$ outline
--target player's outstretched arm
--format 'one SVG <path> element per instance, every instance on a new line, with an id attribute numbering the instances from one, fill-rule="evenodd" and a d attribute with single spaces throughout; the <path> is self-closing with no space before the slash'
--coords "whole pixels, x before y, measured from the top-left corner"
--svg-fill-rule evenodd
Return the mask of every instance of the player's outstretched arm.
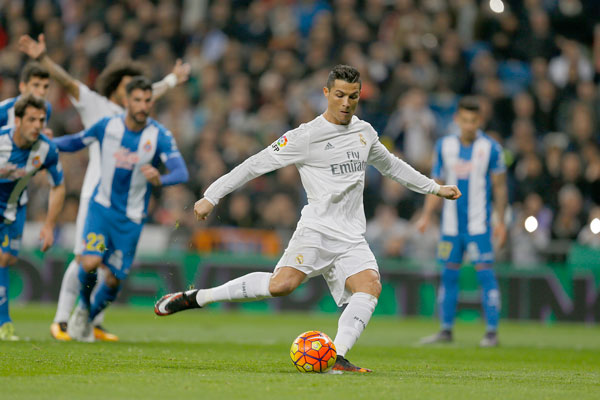
<path id="1" fill-rule="evenodd" d="M 52 139 L 53 143 L 58 147 L 59 151 L 64 152 L 75 152 L 80 150 L 86 147 L 87 145 L 84 139 L 86 131 L 81 132 L 69 135 L 65 135 L 57 138 Z"/>
<path id="2" fill-rule="evenodd" d="M 436 182 L 417 171 L 411 166 L 388 151 L 386 147 L 378 141 L 371 147 L 368 159 L 368 163 L 376 168 L 383 175 L 400 183 L 415 192 L 423 194 L 438 194 L 440 186 Z"/>
<path id="3" fill-rule="evenodd" d="M 195 203 L 194 208 L 194 213 L 196 217 L 197 220 L 206 220 L 214 208 L 214 205 L 208 200 L 206 198 L 202 198 Z"/>
<path id="4" fill-rule="evenodd" d="M 172 71 L 160 81 L 156 82 L 152 85 L 153 96 L 153 100 L 156 100 L 161 97 L 170 89 L 182 83 L 186 82 L 189 78 L 191 67 L 189 63 L 183 63 L 182 59 L 177 59 Z"/>
<path id="5" fill-rule="evenodd" d="M 437 194 L 438 197 L 444 198 L 450 200 L 455 200 L 459 198 L 462 194 L 456 185 L 442 185 L 439 190 Z"/>
<path id="6" fill-rule="evenodd" d="M 47 52 L 44 35 L 40 34 L 37 41 L 32 38 L 28 35 L 22 35 L 19 39 L 18 45 L 20 50 L 31 58 L 37 60 L 44 67 L 48 70 L 52 78 L 62 86 L 68 93 L 71 96 L 77 100 L 79 100 L 79 87 L 77 81 L 73 78 L 60 66 L 53 61 L 47 54 Z"/>
<path id="7" fill-rule="evenodd" d="M 57 219 L 60 212 L 62 210 L 66 191 L 64 183 L 51 188 L 49 193 L 48 210 L 45 222 L 40 231 L 40 239 L 42 243 L 41 250 L 45 252 L 54 244 L 54 236 L 53 234 Z"/>

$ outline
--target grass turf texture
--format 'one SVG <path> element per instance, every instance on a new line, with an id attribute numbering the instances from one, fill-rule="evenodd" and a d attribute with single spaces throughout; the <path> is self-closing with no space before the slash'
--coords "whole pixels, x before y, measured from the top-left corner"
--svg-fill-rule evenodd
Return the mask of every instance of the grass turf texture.
<path id="1" fill-rule="evenodd" d="M 461 323 L 455 330 L 455 343 L 449 346 L 421 347 L 415 345 L 421 337 L 437 330 L 436 321 L 374 317 L 348 358 L 358 365 L 374 369 L 372 374 L 345 374 L 341 375 L 303 374 L 296 371 L 289 358 L 289 346 L 299 333 L 312 329 L 322 330 L 333 337 L 336 331 L 337 315 L 234 313 L 198 310 L 160 318 L 154 316 L 151 309 L 113 307 L 108 313 L 106 325 L 121 337 L 120 343 L 60 343 L 50 338 L 49 325 L 55 308 L 51 306 L 30 305 L 13 307 L 12 314 L 18 334 L 31 339 L 15 343 L 0 342 L 0 399 L 169 399 L 173 398 L 240 399 L 298 399 L 302 398 L 377 399 L 397 398 L 416 399 L 495 399 L 524 398 L 533 399 L 600 399 L 600 328 L 576 324 L 502 323 L 501 328 L 501 348 L 481 349 L 476 346 L 484 330 L 481 323 Z"/>

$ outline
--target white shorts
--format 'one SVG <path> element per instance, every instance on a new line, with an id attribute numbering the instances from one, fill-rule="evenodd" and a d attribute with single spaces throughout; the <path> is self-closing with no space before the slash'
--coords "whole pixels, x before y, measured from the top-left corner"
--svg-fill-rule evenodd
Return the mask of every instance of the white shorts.
<path id="1" fill-rule="evenodd" d="M 285 266 L 292 267 L 306 274 L 308 279 L 319 275 L 323 276 L 337 305 L 341 306 L 348 302 L 352 293 L 346 289 L 345 283 L 347 278 L 362 271 L 371 269 L 379 273 L 377 262 L 366 241 L 355 243 L 344 242 L 305 227 L 300 227 L 294 233 L 283 255 L 274 270 Z"/>
<path id="2" fill-rule="evenodd" d="M 75 243 L 73 251 L 75 255 L 81 255 L 83 248 L 83 232 L 88 212 L 89 206 L 89 202 L 91 197 L 84 196 L 80 197 L 78 212 L 76 220 L 76 227 L 74 243 Z"/>

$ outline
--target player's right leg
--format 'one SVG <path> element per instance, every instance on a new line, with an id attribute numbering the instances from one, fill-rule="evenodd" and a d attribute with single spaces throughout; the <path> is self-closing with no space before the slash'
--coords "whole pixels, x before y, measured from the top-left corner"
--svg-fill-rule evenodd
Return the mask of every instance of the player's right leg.
<path id="1" fill-rule="evenodd" d="M 74 251 L 75 257 L 69 264 L 62 280 L 55 316 L 53 322 L 50 327 L 51 334 L 56 340 L 68 341 L 72 339 L 67 332 L 67 323 L 79 295 L 80 288 L 80 284 L 78 276 L 79 272 L 80 257 L 83 247 L 83 234 L 85 223 L 87 217 L 90 197 L 88 196 L 81 196 L 79 206 L 76 223 Z"/>
<path id="2" fill-rule="evenodd" d="M 444 265 L 442 270 L 440 286 L 438 290 L 438 307 L 441 323 L 441 328 L 439 332 L 433 335 L 424 338 L 419 342 L 422 344 L 447 343 L 452 342 L 453 338 L 452 332 L 455 318 L 458 299 L 460 266 L 462 261 L 464 250 L 463 240 L 459 237 L 452 237 L 444 236 L 440 242 L 438 249 L 438 258 Z"/>
<path id="3" fill-rule="evenodd" d="M 93 329 L 89 319 L 91 306 L 91 294 L 97 282 L 97 270 L 102 262 L 102 256 L 95 254 L 86 254 L 85 251 L 81 258 L 78 271 L 78 279 L 80 283 L 80 287 L 79 296 L 80 300 L 79 304 L 75 309 L 68 322 L 67 332 L 71 338 L 79 341 L 90 342 L 94 342 Z"/>
<path id="4" fill-rule="evenodd" d="M 280 267 L 274 273 L 260 272 L 254 272 L 232 280 L 220 286 L 207 289 L 198 289 L 168 294 L 162 297 L 155 305 L 155 313 L 160 316 L 169 315 L 184 310 L 204 307 L 205 305 L 216 302 L 246 302 L 257 301 L 268 298 L 288 295 L 304 281 L 306 274 L 292 267 Z"/>
<path id="5" fill-rule="evenodd" d="M 318 246 L 314 244 L 320 241 L 320 233 L 302 228 L 296 230 L 283 255 L 276 266 L 274 273 L 260 272 L 251 273 L 230 281 L 218 287 L 198 290 L 197 289 L 167 294 L 157 301 L 155 305 L 155 313 L 160 316 L 168 315 L 184 310 L 203 307 L 208 304 L 216 302 L 241 302 L 256 301 L 268 298 L 287 295 L 297 288 L 317 266 L 318 252 Z M 331 261 L 323 265 L 328 265 Z"/>
<path id="6" fill-rule="evenodd" d="M 57 306 L 56 314 L 50 328 L 51 335 L 57 340 L 66 341 L 70 341 L 71 339 L 67 332 L 67 323 L 76 301 L 79 294 L 79 289 L 80 285 L 78 277 L 79 265 L 79 256 L 77 255 L 69 264 L 62 279 Z"/>

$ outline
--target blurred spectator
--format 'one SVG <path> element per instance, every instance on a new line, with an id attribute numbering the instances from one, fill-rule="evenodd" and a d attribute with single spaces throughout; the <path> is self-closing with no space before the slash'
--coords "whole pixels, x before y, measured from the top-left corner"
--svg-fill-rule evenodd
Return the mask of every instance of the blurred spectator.
<path id="1" fill-rule="evenodd" d="M 544 204 L 541 196 L 534 192 L 530 192 L 525 198 L 521 207 L 516 210 L 515 221 L 510 231 L 511 262 L 520 267 L 533 267 L 544 261 L 545 261 L 544 254 L 550 242 L 552 223 L 552 212 Z"/>
<path id="2" fill-rule="evenodd" d="M 169 71 L 176 58 L 183 58 L 193 66 L 190 82 L 156 104 L 154 115 L 172 131 L 187 162 L 191 177 L 186 189 L 157 191 L 151 221 L 170 226 L 181 220 L 173 235 L 180 239 L 196 227 L 177 207 L 189 207 L 215 179 L 250 155 L 269 145 L 291 127 L 310 120 L 323 112 L 326 103 L 322 91 L 329 69 L 337 63 L 352 63 L 362 72 L 362 93 L 358 115 L 377 129 L 384 144 L 425 173 L 429 173 L 432 144 L 440 135 L 453 134 L 452 120 L 458 98 L 466 94 L 477 94 L 481 100 L 484 130 L 505 144 L 514 200 L 531 209 L 535 193 L 554 217 L 553 237 L 574 239 L 587 215 L 600 201 L 599 117 L 600 113 L 600 8 L 591 0 L 505 2 L 507 9 L 500 15 L 492 12 L 487 1 L 463 0 L 413 1 L 304 0 L 295 2 L 269 1 L 226 1 L 118 0 L 110 2 L 33 0 L 5 2 L 0 18 L 0 100 L 18 95 L 17 78 L 25 60 L 16 45 L 20 35 L 44 33 L 50 55 L 74 77 L 93 87 L 100 70 L 113 61 L 134 57 L 148 66 L 149 76 L 155 80 Z M 210 224 L 274 228 L 281 232 L 291 228 L 306 199 L 293 167 L 248 183 L 248 188 L 218 208 L 223 220 L 212 218 Z M 365 214 L 371 220 L 379 203 L 395 209 L 400 218 L 410 219 L 422 204 L 423 199 L 367 170 L 365 189 Z M 49 97 L 55 111 L 50 126 L 57 136 L 82 128 L 64 92 L 53 87 Z M 86 160 L 83 154 L 65 160 L 66 182 L 70 195 L 78 195 Z M 44 213 L 43 201 L 30 203 L 30 216 L 35 219 Z M 416 254 L 410 240 L 401 246 L 409 254 Z M 515 226 L 516 234 L 532 237 Z"/>
<path id="3" fill-rule="evenodd" d="M 600 206 L 595 206 L 590 210 L 588 219 L 587 224 L 582 228 L 577 237 L 577 241 L 579 244 L 596 248 L 600 248 L 600 232 L 598 231 L 600 228 Z"/>
<path id="4" fill-rule="evenodd" d="M 403 255 L 406 242 L 411 231 L 411 226 L 408 221 L 399 218 L 395 207 L 385 204 L 379 204 L 376 209 L 374 218 L 368 222 L 365 236 L 374 254 L 381 257 L 399 257 Z"/>
<path id="5" fill-rule="evenodd" d="M 583 225 L 582 217 L 583 203 L 582 197 L 580 191 L 573 185 L 566 185 L 561 188 L 558 195 L 559 207 L 552 226 L 552 238 L 572 241 L 576 239 Z"/>

